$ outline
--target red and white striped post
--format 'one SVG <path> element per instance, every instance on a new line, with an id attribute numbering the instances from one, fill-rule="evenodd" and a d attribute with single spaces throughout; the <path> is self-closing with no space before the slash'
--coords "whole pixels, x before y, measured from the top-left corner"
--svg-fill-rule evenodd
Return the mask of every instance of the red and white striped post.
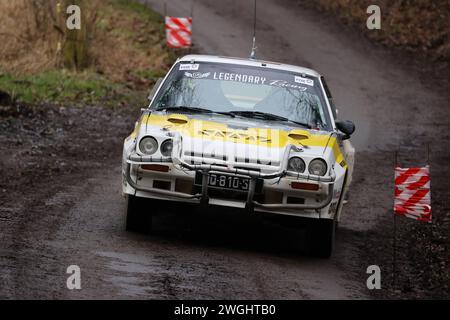
<path id="1" fill-rule="evenodd" d="M 192 23 L 194 12 L 195 0 L 191 0 L 191 6 L 190 17 L 177 17 L 169 16 L 167 10 L 167 1 L 164 1 L 164 15 L 165 19 L 166 39 L 166 43 L 168 47 L 175 48 L 192 48 Z"/>
<path id="2" fill-rule="evenodd" d="M 397 166 L 395 169 L 395 191 L 394 212 L 395 214 L 411 218 L 420 221 L 430 223 L 432 222 L 431 208 L 430 185 L 429 165 L 422 167 L 401 168 Z"/>
<path id="3" fill-rule="evenodd" d="M 398 165 L 397 152 L 395 154 L 395 186 L 394 209 L 394 228 L 393 251 L 393 281 L 395 287 L 396 279 L 396 230 L 397 226 L 396 218 L 398 215 L 414 219 L 418 221 L 429 223 L 432 227 L 431 198 L 430 173 L 429 158 L 429 145 L 427 149 L 428 150 L 427 165 L 423 167 L 415 167 L 403 168 Z"/>
<path id="4" fill-rule="evenodd" d="M 165 16 L 166 42 L 169 47 L 174 48 L 188 48 L 192 46 L 192 17 L 175 17 Z"/>

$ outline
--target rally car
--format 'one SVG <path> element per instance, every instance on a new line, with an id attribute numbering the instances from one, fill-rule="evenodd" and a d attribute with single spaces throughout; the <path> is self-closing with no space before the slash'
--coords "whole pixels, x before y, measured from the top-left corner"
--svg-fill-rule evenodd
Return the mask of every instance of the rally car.
<path id="1" fill-rule="evenodd" d="M 327 257 L 332 253 L 335 225 L 340 219 L 346 193 L 350 184 L 355 150 L 348 140 L 355 129 L 353 122 L 336 120 L 336 114 L 331 95 L 322 76 L 313 70 L 296 66 L 258 60 L 202 55 L 189 55 L 177 60 L 165 77 L 157 82 L 149 96 L 150 104 L 142 112 L 133 132 L 125 139 L 123 151 L 123 192 L 127 199 L 126 228 L 133 232 L 150 227 L 153 208 L 148 199 L 197 204 L 201 206 L 222 206 L 240 208 L 252 213 L 261 213 L 308 218 L 310 247 L 315 255 Z"/>

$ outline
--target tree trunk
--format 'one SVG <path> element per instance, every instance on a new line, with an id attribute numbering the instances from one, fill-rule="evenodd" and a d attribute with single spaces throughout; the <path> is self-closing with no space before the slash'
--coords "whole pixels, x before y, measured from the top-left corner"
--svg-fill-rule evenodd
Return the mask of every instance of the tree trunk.
<path id="1" fill-rule="evenodd" d="M 90 62 L 89 49 L 89 43 L 91 38 L 90 34 L 94 31 L 96 13 L 95 6 L 91 5 L 91 1 L 85 0 L 64 0 L 61 10 L 61 14 L 65 17 L 63 20 L 64 24 L 62 28 L 64 31 L 64 39 L 62 51 L 63 65 L 68 68 L 76 70 L 82 70 L 88 67 Z M 69 30 L 66 25 L 66 21 L 69 16 L 66 11 L 69 5 L 78 5 L 81 10 L 81 29 Z"/>

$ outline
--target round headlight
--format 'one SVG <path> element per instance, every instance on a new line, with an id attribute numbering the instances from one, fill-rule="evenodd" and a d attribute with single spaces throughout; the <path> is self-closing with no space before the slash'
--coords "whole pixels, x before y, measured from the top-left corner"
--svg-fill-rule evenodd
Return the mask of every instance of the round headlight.
<path id="1" fill-rule="evenodd" d="M 172 155 L 173 145 L 173 143 L 171 139 L 169 139 L 165 141 L 161 144 L 161 151 L 162 155 L 167 157 Z"/>
<path id="2" fill-rule="evenodd" d="M 157 151 L 158 147 L 158 143 L 155 138 L 151 137 L 145 137 L 140 141 L 139 146 L 139 148 L 142 153 L 146 155 L 151 155 L 155 153 Z"/>
<path id="3" fill-rule="evenodd" d="M 288 166 L 287 170 L 290 171 L 301 173 L 303 173 L 305 170 L 305 163 L 301 158 L 297 157 L 291 157 L 288 162 Z"/>
<path id="4" fill-rule="evenodd" d="M 319 176 L 323 176 L 326 174 L 327 170 L 327 166 L 326 162 L 322 159 L 315 159 L 311 161 L 308 168 L 310 174 L 318 175 Z"/>

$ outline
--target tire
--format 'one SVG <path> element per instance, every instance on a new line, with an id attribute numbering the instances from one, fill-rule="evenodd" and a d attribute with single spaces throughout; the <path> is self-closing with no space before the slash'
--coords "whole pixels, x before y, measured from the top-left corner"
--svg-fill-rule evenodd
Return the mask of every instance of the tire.
<path id="1" fill-rule="evenodd" d="M 311 256 L 322 258 L 330 258 L 331 255 L 334 248 L 335 241 L 336 221 L 333 219 L 316 219 L 310 221 L 308 228 L 308 242 L 309 252 Z"/>
<path id="2" fill-rule="evenodd" d="M 136 232 L 143 233 L 150 233 L 152 229 L 152 214 L 149 209 L 153 207 L 145 205 L 145 199 L 130 195 L 127 195 L 127 207 L 125 223 L 125 227 L 126 231 Z"/>

